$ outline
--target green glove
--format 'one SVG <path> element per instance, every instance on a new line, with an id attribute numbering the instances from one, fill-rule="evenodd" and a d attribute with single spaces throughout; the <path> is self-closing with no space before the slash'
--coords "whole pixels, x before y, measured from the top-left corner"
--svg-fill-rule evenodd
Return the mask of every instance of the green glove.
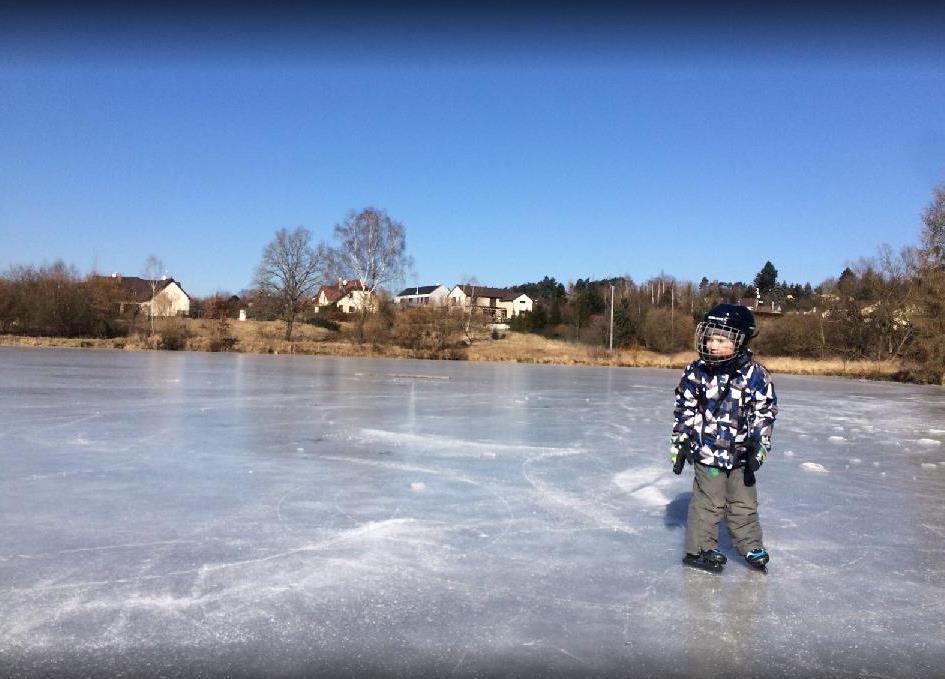
<path id="1" fill-rule="evenodd" d="M 748 440 L 753 445 L 753 449 L 750 453 L 746 461 L 747 468 L 754 472 L 760 468 L 764 461 L 770 449 L 770 437 L 764 437 L 754 438 Z"/>
<path id="2" fill-rule="evenodd" d="M 684 434 L 673 434 L 671 437 L 671 442 L 670 459 L 673 465 L 673 472 L 678 475 L 681 474 L 687 459 L 687 454 L 689 446 L 688 441 L 688 437 Z"/>

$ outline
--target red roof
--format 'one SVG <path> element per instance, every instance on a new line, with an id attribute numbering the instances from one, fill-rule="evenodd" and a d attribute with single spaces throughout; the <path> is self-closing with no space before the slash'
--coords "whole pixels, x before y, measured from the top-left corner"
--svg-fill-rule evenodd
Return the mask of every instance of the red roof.
<path id="1" fill-rule="evenodd" d="M 329 303 L 335 303 L 351 291 L 365 291 L 366 289 L 359 280 L 352 280 L 350 281 L 342 281 L 338 284 L 332 285 L 322 285 L 319 289 L 316 295 L 316 301 L 324 294 Z"/>

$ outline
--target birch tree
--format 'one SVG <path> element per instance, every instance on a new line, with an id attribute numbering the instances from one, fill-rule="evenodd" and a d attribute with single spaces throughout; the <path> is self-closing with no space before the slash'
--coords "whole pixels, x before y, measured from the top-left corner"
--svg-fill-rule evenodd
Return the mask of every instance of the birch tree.
<path id="1" fill-rule="evenodd" d="M 147 257 L 143 270 L 143 278 L 148 282 L 151 292 L 151 297 L 147 306 L 148 311 L 150 335 L 154 335 L 154 320 L 156 313 L 154 308 L 158 285 L 160 280 L 165 274 L 165 267 L 161 259 L 152 254 Z"/>
<path id="2" fill-rule="evenodd" d="M 339 274 L 360 281 L 365 294 L 367 304 L 373 297 L 378 286 L 386 286 L 403 278 L 406 270 L 412 263 L 406 252 L 406 230 L 403 224 L 389 217 L 386 211 L 368 206 L 359 212 L 353 211 L 340 223 L 334 227 L 334 234 L 339 244 L 332 250 L 333 263 Z"/>

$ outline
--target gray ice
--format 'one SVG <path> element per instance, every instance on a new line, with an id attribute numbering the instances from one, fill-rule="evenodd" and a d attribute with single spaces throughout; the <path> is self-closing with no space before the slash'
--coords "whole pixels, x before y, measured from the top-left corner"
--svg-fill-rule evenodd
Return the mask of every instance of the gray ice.
<path id="1" fill-rule="evenodd" d="M 7 676 L 287 676 L 384 674 L 398 676 L 940 676 L 945 656 L 945 517 L 940 509 L 945 492 L 945 393 L 940 388 L 775 375 L 781 406 L 773 452 L 758 474 L 760 514 L 772 560 L 767 577 L 742 565 L 723 532 L 722 545 L 731 562 L 720 576 L 685 569 L 680 563 L 692 471 L 674 477 L 667 457 L 676 371 L 275 356 L 3 348 L 0 352 L 0 674 Z"/>

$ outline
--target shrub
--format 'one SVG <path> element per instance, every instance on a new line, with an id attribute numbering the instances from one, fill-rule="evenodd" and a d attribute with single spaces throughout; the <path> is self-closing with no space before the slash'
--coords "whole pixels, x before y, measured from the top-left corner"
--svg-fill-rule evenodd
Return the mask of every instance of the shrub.
<path id="1" fill-rule="evenodd" d="M 767 318 L 759 320 L 759 335 L 753 340 L 752 345 L 759 353 L 776 356 L 821 357 L 824 353 L 826 336 L 834 330 L 817 314 L 806 314 L 790 313 L 778 318 Z"/>
<path id="2" fill-rule="evenodd" d="M 307 324 L 326 329 L 333 332 L 341 332 L 341 325 L 336 321 L 330 319 L 317 316 L 313 316 L 305 321 Z"/>
<path id="3" fill-rule="evenodd" d="M 394 315 L 394 323 L 390 331 L 391 340 L 401 346 L 433 355 L 439 354 L 460 344 L 463 338 L 463 318 L 461 314 L 450 313 L 448 309 L 426 308 L 412 308 Z"/>
<path id="4" fill-rule="evenodd" d="M 180 321 L 168 321 L 157 336 L 158 338 L 155 348 L 166 350 L 176 351 L 185 349 L 187 345 L 187 341 L 191 338 L 192 334 L 184 323 Z"/>
<path id="5" fill-rule="evenodd" d="M 662 353 L 671 353 L 685 350 L 691 348 L 695 331 L 695 322 L 689 315 L 677 310 L 674 314 L 670 309 L 658 308 L 651 308 L 645 313 L 642 324 L 642 337 L 645 347 L 651 350 Z"/>

